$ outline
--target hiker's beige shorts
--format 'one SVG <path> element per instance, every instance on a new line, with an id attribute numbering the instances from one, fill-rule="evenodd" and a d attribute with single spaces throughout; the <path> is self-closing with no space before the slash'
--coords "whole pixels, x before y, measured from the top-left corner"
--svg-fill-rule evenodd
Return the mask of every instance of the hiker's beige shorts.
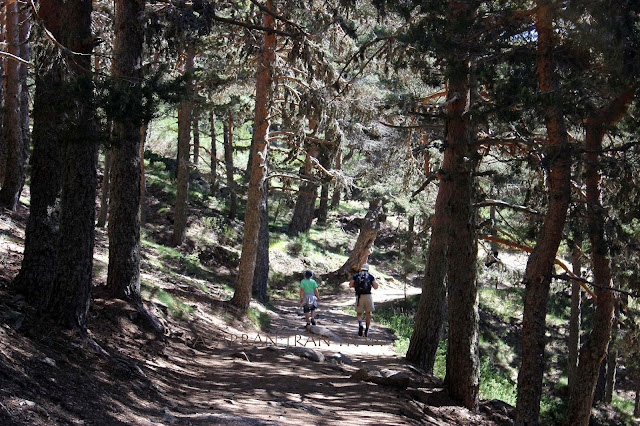
<path id="1" fill-rule="evenodd" d="M 364 312 L 374 312 L 375 308 L 371 294 L 363 294 L 356 297 L 356 313 L 361 314 Z"/>

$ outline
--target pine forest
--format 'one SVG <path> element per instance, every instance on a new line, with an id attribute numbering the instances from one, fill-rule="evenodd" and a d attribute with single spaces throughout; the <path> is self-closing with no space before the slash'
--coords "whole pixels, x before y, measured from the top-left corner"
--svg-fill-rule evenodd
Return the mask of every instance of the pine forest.
<path id="1" fill-rule="evenodd" d="M 483 425 L 640 425 L 640 19 L 638 0 L 8 0 L 0 3 L 0 327 L 0 425 Z"/>

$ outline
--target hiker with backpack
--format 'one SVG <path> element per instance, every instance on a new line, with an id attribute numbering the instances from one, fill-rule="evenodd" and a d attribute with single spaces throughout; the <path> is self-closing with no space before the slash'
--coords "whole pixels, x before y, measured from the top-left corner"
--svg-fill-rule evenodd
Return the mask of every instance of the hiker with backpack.
<path id="1" fill-rule="evenodd" d="M 362 336 L 364 331 L 364 336 L 367 338 L 371 320 L 371 314 L 375 309 L 371 293 L 371 289 L 377 289 L 378 285 L 373 276 L 368 272 L 369 268 L 368 264 L 363 264 L 360 271 L 353 276 L 349 283 L 349 287 L 355 289 L 356 295 L 356 309 L 358 324 L 358 335 Z M 365 313 L 366 328 L 363 328 L 362 321 L 362 314 Z"/>
<path id="2" fill-rule="evenodd" d="M 317 308 L 317 302 L 319 298 L 318 285 L 316 281 L 312 278 L 314 273 L 310 270 L 305 271 L 305 277 L 300 284 L 300 302 L 303 306 L 303 310 L 305 317 L 307 326 L 311 325 L 316 325 L 315 317 L 315 311 Z"/>

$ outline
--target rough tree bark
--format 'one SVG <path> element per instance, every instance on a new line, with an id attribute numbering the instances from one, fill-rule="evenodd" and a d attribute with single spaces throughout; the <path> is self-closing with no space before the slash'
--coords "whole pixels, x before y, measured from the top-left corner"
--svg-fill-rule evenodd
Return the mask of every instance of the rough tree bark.
<path id="1" fill-rule="evenodd" d="M 127 100 L 126 104 L 121 105 L 121 114 L 113 118 L 112 168 L 111 175 L 108 234 L 109 238 L 109 257 L 107 283 L 107 292 L 112 297 L 128 301 L 147 319 L 157 333 L 163 334 L 164 328 L 155 317 L 147 311 L 143 304 L 140 289 L 140 235 L 141 165 L 141 129 L 144 124 L 142 105 L 142 60 L 144 29 L 140 18 L 144 10 L 146 0 L 115 0 L 115 33 L 113 59 L 113 73 L 115 89 L 122 91 L 122 98 Z"/>
<path id="2" fill-rule="evenodd" d="M 288 229 L 288 235 L 295 235 L 308 231 L 311 227 L 314 216 L 318 184 L 315 177 L 312 175 L 313 165 L 310 157 L 317 157 L 319 151 L 317 146 L 314 145 L 309 147 L 305 162 L 304 167 L 301 171 L 301 177 L 305 179 L 300 187 L 293 214 Z"/>
<path id="3" fill-rule="evenodd" d="M 605 210 L 602 204 L 602 179 L 599 153 L 602 149 L 602 142 L 606 128 L 616 123 L 626 111 L 634 96 L 634 91 L 628 88 L 595 116 L 587 119 L 585 142 L 586 147 L 585 158 L 585 168 L 588 230 L 591 247 L 594 289 L 597 299 L 592 329 L 587 340 L 580 350 L 578 369 L 576 384 L 572 390 L 565 420 L 565 425 L 588 425 L 591 412 L 594 390 L 598 377 L 599 367 L 606 354 L 611 334 L 614 308 L 614 297 L 612 289 L 612 278 L 608 244 L 605 234 Z"/>
<path id="4" fill-rule="evenodd" d="M 269 230 L 268 199 L 268 181 L 265 180 L 261 198 L 258 206 L 260 219 L 260 226 L 258 236 L 256 258 L 256 264 L 253 281 L 252 291 L 254 298 L 262 302 L 268 301 L 268 295 L 267 290 L 268 284 L 269 262 Z"/>
<path id="5" fill-rule="evenodd" d="M 227 188 L 229 192 L 230 209 L 228 215 L 230 219 L 235 219 L 237 215 L 238 205 L 237 201 L 236 186 L 234 178 L 233 151 L 233 119 L 231 115 L 229 115 L 227 120 L 223 122 L 223 129 L 224 153 Z"/>
<path id="6" fill-rule="evenodd" d="M 31 143 L 30 119 L 29 104 L 30 97 L 29 88 L 29 67 L 22 65 L 19 72 L 21 88 L 20 97 L 21 131 L 21 135 L 23 150 L 23 157 L 25 167 L 29 162 Z M 20 57 L 25 61 L 30 61 L 31 57 L 31 46 L 29 41 L 31 32 L 31 8 L 27 6 L 21 6 L 19 18 L 20 22 L 19 38 L 20 40 Z"/>
<path id="7" fill-rule="evenodd" d="M 447 67 L 445 71 L 449 88 L 447 94 L 445 148 L 440 184 L 437 196 L 423 289 L 418 308 L 414 330 L 407 354 L 407 359 L 432 372 L 441 332 L 446 294 L 449 307 L 449 332 L 445 383 L 451 396 L 472 411 L 476 411 L 478 407 L 479 377 L 478 346 L 478 315 L 476 277 L 477 244 L 475 234 L 475 213 L 472 206 L 473 196 L 473 173 L 475 166 L 470 146 L 473 129 L 469 110 L 471 100 L 470 77 L 470 50 L 462 34 L 453 34 L 451 38 L 455 46 L 449 54 Z M 470 28 L 470 23 L 475 19 L 476 9 L 471 2 L 451 0 L 449 4 L 450 20 L 455 27 Z M 445 287 L 445 276 L 448 283 L 448 293 Z"/>
<path id="8" fill-rule="evenodd" d="M 3 125 L 2 119 L 3 115 L 0 112 L 0 187 L 2 187 L 4 180 L 6 168 L 6 150 L 3 145 L 3 140 L 1 132 Z M 3 82 L 5 79 L 5 61 L 0 59 L 0 82 Z M 0 84 L 0 105 L 3 105 L 4 101 L 4 84 Z M 0 27 L 4 25 L 4 13 L 0 9 Z M 0 31 L 0 43 L 5 43 L 5 31 Z"/>
<path id="9" fill-rule="evenodd" d="M 239 265 L 235 291 L 230 303 L 239 308 L 246 309 L 249 305 L 256 266 L 256 260 L 261 222 L 259 205 L 266 189 L 265 183 L 267 166 L 269 122 L 269 106 L 271 101 L 273 81 L 272 66 L 275 60 L 276 36 L 273 32 L 265 31 L 263 37 L 263 46 L 257 69 L 254 125 L 253 138 L 251 146 L 252 154 L 251 174 L 248 189 L 247 206 L 245 210 L 244 231 L 241 257 Z M 267 13 L 262 13 L 263 26 L 267 28 L 274 28 L 275 22 L 273 16 Z M 268 9 L 273 10 L 273 1 L 267 0 L 266 5 Z"/>
<path id="10" fill-rule="evenodd" d="M 5 66 L 4 97 L 2 141 L 4 154 L 6 161 L 4 179 L 0 193 L 0 206 L 12 210 L 16 210 L 25 179 L 25 160 L 22 134 L 21 113 L 20 109 L 22 85 L 20 79 L 20 71 L 24 66 L 15 60 L 5 60 Z M 7 46 L 7 52 L 15 56 L 20 57 L 19 1 L 6 4 L 5 19 L 5 35 Z"/>
<path id="11" fill-rule="evenodd" d="M 570 198 L 571 154 L 562 110 L 553 97 L 557 87 L 553 64 L 554 31 L 553 26 L 555 5 L 543 0 L 539 0 L 537 6 L 535 24 L 538 35 L 537 58 L 537 70 L 539 89 L 543 97 L 547 98 L 544 111 L 547 134 L 546 153 L 545 157 L 549 164 L 548 177 L 549 204 L 542 228 L 537 238 L 535 246 L 528 260 L 523 281 L 525 285 L 522 337 L 522 361 L 518 376 L 516 412 L 516 425 L 538 425 L 544 367 L 545 329 L 547 301 L 554 263 L 566 219 Z"/>
<path id="12" fill-rule="evenodd" d="M 173 246 L 179 246 L 184 242 L 186 230 L 187 218 L 187 210 L 189 179 L 190 135 L 191 131 L 191 108 L 190 99 L 185 99 L 180 102 L 178 110 L 178 150 L 176 199 L 174 211 L 174 228 L 171 242 Z M 191 45 L 186 48 L 185 71 L 186 74 L 190 74 L 193 69 L 195 52 L 193 46 Z M 191 86 L 191 77 L 188 77 L 188 85 Z"/>
<path id="13" fill-rule="evenodd" d="M 59 198 L 62 178 L 61 141 L 65 122 L 67 85 L 65 81 L 63 61 L 54 59 L 58 49 L 45 41 L 38 46 L 34 60 L 36 68 L 34 75 L 35 81 L 35 89 L 33 105 L 33 152 L 31 157 L 30 210 L 25 233 L 25 242 L 23 258 L 20 271 L 13 283 L 31 305 L 42 308 L 47 299 L 49 288 L 54 280 L 59 230 Z M 62 9 L 57 8 L 52 0 L 40 2 L 41 18 L 46 28 L 59 40 L 65 25 Z M 58 101 L 51 102 L 52 98 Z"/>
<path id="14" fill-rule="evenodd" d="M 438 345 L 440 341 L 442 327 L 446 293 L 445 279 L 447 272 L 447 237 L 450 226 L 451 188 L 453 183 L 448 174 L 443 174 L 436 199 L 435 210 L 432 220 L 432 230 L 427 255 L 427 259 L 421 294 L 415 318 L 415 325 L 406 356 L 407 360 L 432 373 L 434 367 Z M 451 150 L 445 150 L 443 164 L 443 170 L 447 170 L 453 162 Z"/>
<path id="15" fill-rule="evenodd" d="M 64 128 L 61 137 L 62 168 L 61 209 L 55 280 L 50 290 L 45 311 L 62 325 L 72 328 L 85 329 L 90 299 L 92 279 L 95 215 L 95 204 L 97 181 L 96 173 L 98 148 L 95 127 L 95 109 L 91 65 L 92 42 L 91 23 L 92 2 L 88 0 L 71 0 L 64 3 L 53 1 L 40 1 L 40 16 L 44 16 L 42 8 L 56 8 L 62 21 L 60 43 L 71 50 L 66 53 L 66 77 L 64 93 L 55 96 L 63 96 L 62 103 L 66 105 Z"/>
<path id="16" fill-rule="evenodd" d="M 448 81 L 446 131 L 447 150 L 451 151 L 449 168 L 442 170 L 451 181 L 450 212 L 447 249 L 447 263 L 448 289 L 447 294 L 449 331 L 445 383 L 451 396 L 473 412 L 477 412 L 479 393 L 478 311 L 476 272 L 477 245 L 475 226 L 475 210 L 472 205 L 473 199 L 473 173 L 475 169 L 474 155 L 470 147 L 474 133 L 470 115 L 471 92 L 470 87 L 470 54 L 468 48 L 458 45 L 456 51 L 457 55 L 450 59 L 446 71 L 446 76 Z M 472 2 L 462 2 L 458 0 L 451 0 L 452 19 L 462 28 L 470 28 L 475 15 L 475 11 Z"/>

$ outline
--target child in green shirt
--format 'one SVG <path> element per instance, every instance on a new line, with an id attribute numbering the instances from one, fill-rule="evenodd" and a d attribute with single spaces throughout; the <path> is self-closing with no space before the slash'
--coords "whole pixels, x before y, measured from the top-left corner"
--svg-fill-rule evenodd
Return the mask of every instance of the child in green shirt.
<path id="1" fill-rule="evenodd" d="M 302 280 L 300 284 L 300 303 L 303 304 L 303 311 L 305 315 L 307 326 L 311 324 L 315 325 L 316 323 L 314 316 L 317 308 L 317 302 L 319 298 L 318 285 L 316 281 L 312 279 L 313 273 L 310 269 L 305 272 L 305 279 Z"/>

